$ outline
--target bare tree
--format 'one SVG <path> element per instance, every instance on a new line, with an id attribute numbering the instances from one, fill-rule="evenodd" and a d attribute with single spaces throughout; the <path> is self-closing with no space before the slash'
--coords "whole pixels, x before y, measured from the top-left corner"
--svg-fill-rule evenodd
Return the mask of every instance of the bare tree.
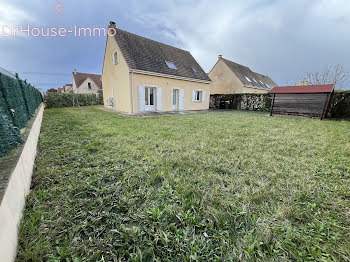
<path id="1" fill-rule="evenodd" d="M 302 85 L 308 84 L 315 85 L 330 84 L 334 84 L 336 90 L 344 90 L 349 84 L 350 76 L 349 72 L 345 71 L 343 66 L 338 64 L 339 65 L 331 66 L 326 66 L 322 71 L 318 72 L 307 72 L 305 78 L 299 83 Z"/>

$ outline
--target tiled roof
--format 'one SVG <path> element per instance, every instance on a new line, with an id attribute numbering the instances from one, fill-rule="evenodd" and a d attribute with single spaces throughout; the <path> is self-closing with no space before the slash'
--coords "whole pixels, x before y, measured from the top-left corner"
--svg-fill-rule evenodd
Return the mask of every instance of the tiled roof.
<path id="1" fill-rule="evenodd" d="M 115 28 L 116 32 L 115 39 L 130 69 L 132 69 L 150 72 L 188 78 L 205 81 L 212 81 L 193 57 L 190 52 L 168 45 L 137 35 Z M 175 65 L 176 69 L 169 68 L 165 61 L 171 62 Z"/>
<path id="2" fill-rule="evenodd" d="M 239 79 L 244 85 L 248 86 L 252 86 L 253 88 L 257 88 L 267 90 L 269 90 L 277 85 L 270 77 L 257 73 L 253 71 L 248 67 L 241 65 L 231 61 L 224 58 L 220 58 L 230 69 Z"/>
<path id="3" fill-rule="evenodd" d="M 289 86 L 275 87 L 267 93 L 272 94 L 286 94 L 315 93 L 330 93 L 334 90 L 334 85 L 332 84 L 328 84 L 330 85 L 315 85 L 295 86 Z"/>
<path id="4" fill-rule="evenodd" d="M 92 79 L 99 88 L 102 89 L 102 86 L 101 75 L 93 74 L 83 73 L 77 72 L 73 72 L 73 77 L 76 84 L 76 87 L 79 88 L 82 83 L 88 78 Z"/>

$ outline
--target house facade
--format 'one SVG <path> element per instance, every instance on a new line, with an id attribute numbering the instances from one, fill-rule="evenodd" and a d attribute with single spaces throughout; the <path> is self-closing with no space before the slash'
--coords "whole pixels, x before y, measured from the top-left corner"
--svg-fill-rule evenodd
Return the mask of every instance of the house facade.
<path id="1" fill-rule="evenodd" d="M 270 77 L 254 72 L 250 68 L 236 63 L 219 56 L 218 61 L 211 70 L 208 75 L 213 81 L 211 89 L 211 94 L 223 94 L 246 93 L 266 93 L 270 90 L 277 85 Z"/>
<path id="2" fill-rule="evenodd" d="M 189 52 L 124 31 L 115 27 L 115 23 L 111 22 L 110 27 L 115 29 L 115 36 L 107 36 L 102 76 L 104 103 L 105 107 L 118 111 L 132 114 L 150 111 L 159 111 L 157 112 L 192 110 L 205 110 L 209 108 L 210 85 L 211 80 Z"/>
<path id="3" fill-rule="evenodd" d="M 101 75 L 84 73 L 77 72 L 75 69 L 73 72 L 73 81 L 72 88 L 67 91 L 73 90 L 73 93 L 84 94 L 98 94 L 102 92 L 102 86 Z"/>

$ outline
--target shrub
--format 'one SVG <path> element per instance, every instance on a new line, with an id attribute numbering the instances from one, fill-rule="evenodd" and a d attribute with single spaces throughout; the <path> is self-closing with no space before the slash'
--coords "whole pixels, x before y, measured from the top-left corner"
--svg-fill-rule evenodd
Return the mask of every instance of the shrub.
<path id="1" fill-rule="evenodd" d="M 98 97 L 94 94 L 85 94 L 63 93 L 46 93 L 44 100 L 45 98 L 46 107 L 49 108 L 75 107 L 80 106 L 99 105 L 103 104 L 103 98 L 102 94 L 98 94 Z"/>
<path id="2" fill-rule="evenodd" d="M 348 91 L 336 91 L 334 92 L 330 107 L 330 113 L 332 117 L 337 118 L 345 118 L 350 119 L 350 90 L 346 90 Z"/>
<path id="3" fill-rule="evenodd" d="M 238 109 L 258 111 L 269 111 L 271 104 L 271 96 L 267 94 L 228 94 L 224 95 L 211 95 L 210 100 L 210 108 L 231 109 Z"/>

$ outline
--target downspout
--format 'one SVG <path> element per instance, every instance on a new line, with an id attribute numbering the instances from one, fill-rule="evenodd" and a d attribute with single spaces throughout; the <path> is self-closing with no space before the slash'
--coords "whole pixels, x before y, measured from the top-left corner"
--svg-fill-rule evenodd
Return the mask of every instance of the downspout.
<path id="1" fill-rule="evenodd" d="M 129 75 L 130 79 L 130 88 L 131 104 L 131 114 L 135 113 L 134 112 L 133 103 L 134 105 L 133 101 L 134 103 L 133 98 L 133 76 L 131 71 Z"/>

